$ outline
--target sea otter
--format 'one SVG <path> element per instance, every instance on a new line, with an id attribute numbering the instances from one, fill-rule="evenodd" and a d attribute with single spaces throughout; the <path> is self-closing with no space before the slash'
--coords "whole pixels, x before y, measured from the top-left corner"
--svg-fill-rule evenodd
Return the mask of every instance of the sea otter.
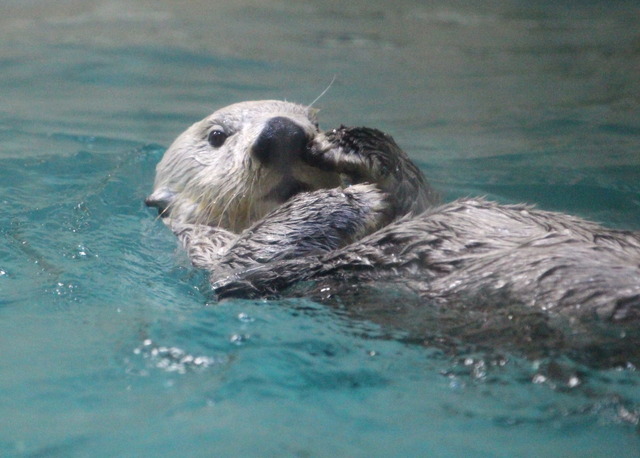
<path id="1" fill-rule="evenodd" d="M 306 295 L 367 314 L 367 306 L 386 316 L 385 321 L 401 326 L 424 322 L 415 332 L 450 333 L 463 328 L 490 339 L 498 331 L 531 341 L 548 332 L 538 325 L 554 320 L 580 334 L 578 322 L 614 322 L 634 328 L 640 314 L 640 233 L 609 229 L 573 216 L 536 209 L 527 205 L 502 205 L 479 198 L 466 198 L 443 204 L 423 175 L 391 137 L 375 129 L 342 127 L 326 131 L 320 130 L 313 108 L 286 102 L 270 100 L 238 103 L 221 109 L 189 128 L 172 144 L 157 167 L 154 191 L 146 200 L 176 234 L 195 265 L 211 272 L 211 286 L 218 297 L 270 297 L 286 295 Z M 533 324 L 521 317 L 536 317 Z"/>

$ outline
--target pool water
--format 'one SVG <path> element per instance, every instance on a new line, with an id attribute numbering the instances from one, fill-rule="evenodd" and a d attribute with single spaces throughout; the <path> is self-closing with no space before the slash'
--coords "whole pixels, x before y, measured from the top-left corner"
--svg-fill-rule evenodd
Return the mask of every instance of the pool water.
<path id="1" fill-rule="evenodd" d="M 220 107 L 240 100 L 277 98 L 310 104 L 335 78 L 335 83 L 317 103 L 323 128 L 344 124 L 375 126 L 393 134 L 447 199 L 480 194 L 506 203 L 525 201 L 546 209 L 571 212 L 614 227 L 640 229 L 640 8 L 633 2 L 535 2 L 488 2 L 472 9 L 457 2 L 322 2 L 238 1 L 229 3 L 107 0 L 43 2 L 7 0 L 0 21 L 0 325 L 0 456 L 639 456 L 640 374 L 635 367 L 596 368 L 565 358 L 533 360 L 498 350 L 488 351 L 464 347 L 448 350 L 406 342 L 401 329 L 386 329 L 308 300 L 215 302 L 207 292 L 207 275 L 191 267 L 172 235 L 142 202 L 153 186 L 154 167 L 171 141 L 186 127 Z"/>

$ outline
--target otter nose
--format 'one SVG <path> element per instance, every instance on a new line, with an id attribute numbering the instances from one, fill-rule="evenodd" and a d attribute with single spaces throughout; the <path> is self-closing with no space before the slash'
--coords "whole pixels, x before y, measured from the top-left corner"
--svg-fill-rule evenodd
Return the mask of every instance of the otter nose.
<path id="1" fill-rule="evenodd" d="M 159 216 L 163 218 L 169 216 L 169 207 L 175 197 L 175 193 L 172 192 L 164 188 L 160 188 L 155 191 L 149 196 L 144 200 L 145 204 L 149 207 L 153 207 L 157 208 Z"/>
<path id="2" fill-rule="evenodd" d="M 306 133 L 302 127 L 289 118 L 285 117 L 274 117 L 269 120 L 258 137 L 252 149 L 252 153 L 261 163 L 271 166 L 286 166 L 291 159 L 302 156 L 301 155 L 307 146 L 309 139 Z"/>

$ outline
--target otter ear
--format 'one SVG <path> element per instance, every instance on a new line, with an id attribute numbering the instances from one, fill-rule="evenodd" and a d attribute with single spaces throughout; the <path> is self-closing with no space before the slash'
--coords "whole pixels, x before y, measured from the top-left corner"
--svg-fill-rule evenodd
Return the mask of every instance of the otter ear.
<path id="1" fill-rule="evenodd" d="M 168 216 L 167 210 L 176 197 L 176 193 L 167 188 L 158 188 L 150 195 L 145 199 L 145 204 L 150 207 L 154 207 L 158 209 L 158 214 L 163 217 Z"/>

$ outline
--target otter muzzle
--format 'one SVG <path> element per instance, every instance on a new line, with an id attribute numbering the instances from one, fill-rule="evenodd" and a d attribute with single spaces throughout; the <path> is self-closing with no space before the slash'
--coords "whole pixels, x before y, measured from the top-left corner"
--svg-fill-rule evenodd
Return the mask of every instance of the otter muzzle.
<path id="1" fill-rule="evenodd" d="M 156 190 L 150 195 L 145 199 L 145 204 L 149 207 L 153 207 L 157 208 L 159 216 L 163 218 L 169 216 L 169 209 L 170 205 L 175 198 L 176 194 L 173 192 L 165 188 L 161 188 Z"/>
<path id="2" fill-rule="evenodd" d="M 269 119 L 256 141 L 252 149 L 252 155 L 260 161 L 263 165 L 280 169 L 286 169 L 290 167 L 290 163 L 292 159 L 300 158 L 304 152 L 309 141 L 309 137 L 303 128 L 298 124 L 289 118 L 280 116 Z"/>

